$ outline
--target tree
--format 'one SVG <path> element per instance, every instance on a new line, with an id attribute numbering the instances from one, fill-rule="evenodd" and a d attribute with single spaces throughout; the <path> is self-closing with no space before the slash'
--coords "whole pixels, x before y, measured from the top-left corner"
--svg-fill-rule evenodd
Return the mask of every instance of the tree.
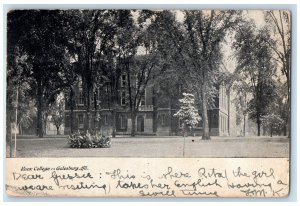
<path id="1" fill-rule="evenodd" d="M 128 56 L 126 63 L 125 69 L 127 76 L 128 84 L 127 82 L 128 96 L 128 104 L 130 109 L 132 126 L 131 127 L 131 135 L 135 136 L 136 118 L 145 94 L 145 90 L 147 86 L 152 86 L 154 91 L 156 85 L 154 85 L 162 75 L 166 74 L 166 70 L 170 69 L 170 65 L 175 62 L 174 55 L 178 50 L 178 43 L 177 41 L 179 34 L 178 24 L 175 19 L 175 15 L 169 11 L 155 11 L 143 10 L 139 12 L 137 27 L 130 27 L 136 32 L 132 32 L 127 26 L 127 31 L 131 31 L 131 43 L 132 47 L 129 51 L 131 55 L 135 54 L 136 47 L 139 46 L 144 49 L 144 53 L 133 56 Z M 154 122 L 156 117 L 154 116 Z"/>
<path id="2" fill-rule="evenodd" d="M 236 97 L 232 100 L 234 101 L 237 113 L 237 119 L 239 122 L 243 122 L 243 128 L 242 130 L 243 134 L 242 134 L 245 138 L 246 134 L 246 125 L 248 109 L 249 101 L 250 100 L 249 97 L 248 93 L 250 92 L 250 88 L 248 84 L 243 77 L 244 76 L 237 74 L 239 73 L 235 73 L 231 76 L 233 77 L 232 88 L 236 93 Z M 243 120 L 240 119 L 243 118 Z M 236 124 L 239 125 L 239 123 Z"/>
<path id="3" fill-rule="evenodd" d="M 117 64 L 116 68 L 113 74 L 110 78 L 112 81 L 110 82 L 115 82 L 112 89 L 113 93 L 113 114 L 114 122 L 113 133 L 115 133 L 116 125 L 116 110 L 119 106 L 121 101 L 121 107 L 125 106 L 125 105 L 129 106 L 129 110 L 131 115 L 132 124 L 132 128 L 131 135 L 134 136 L 135 134 L 135 105 L 138 100 L 134 94 L 139 95 L 139 94 L 135 89 L 137 84 L 134 78 L 137 73 L 139 72 L 140 68 L 136 68 L 134 65 L 136 61 L 134 57 L 136 54 L 139 43 L 138 39 L 140 34 L 140 30 L 135 23 L 133 16 L 132 11 L 128 10 L 118 10 L 116 20 L 116 27 L 117 32 L 116 35 L 115 52 Z"/>
<path id="4" fill-rule="evenodd" d="M 291 93 L 290 68 L 291 70 L 291 15 L 289 11 L 281 10 L 271 10 L 265 12 L 265 20 L 268 25 L 268 27 L 273 33 L 273 37 L 268 39 L 268 43 L 270 47 L 274 53 L 275 58 L 274 59 L 278 65 L 281 70 L 282 74 L 284 74 L 286 78 L 286 92 L 282 93 L 281 95 L 287 94 L 287 105 L 290 105 Z M 285 111 L 288 115 L 286 119 L 286 125 L 289 125 L 290 117 L 290 106 L 287 106 Z"/>
<path id="5" fill-rule="evenodd" d="M 238 65 L 235 72 L 241 75 L 247 82 L 250 91 L 252 96 L 248 104 L 247 112 L 248 112 L 250 118 L 256 121 L 257 125 L 257 133 L 259 137 L 261 133 L 262 116 L 268 114 L 268 108 L 271 102 L 274 101 L 275 95 L 275 86 L 273 77 L 275 72 L 275 68 L 274 63 L 272 60 L 272 53 L 267 41 L 270 37 L 267 28 L 256 29 L 254 22 L 246 22 L 238 31 L 235 36 L 236 40 L 235 44 L 233 45 L 236 50 L 237 63 Z"/>
<path id="6" fill-rule="evenodd" d="M 65 60 L 65 51 L 64 42 L 66 41 L 66 37 L 62 31 L 63 23 L 62 25 L 61 12 L 57 10 L 16 10 L 10 12 L 8 15 L 8 26 L 9 30 L 8 35 L 9 43 L 9 47 L 18 48 L 20 53 L 26 57 L 26 62 L 27 66 L 22 71 L 21 75 L 30 85 L 31 90 L 30 95 L 36 100 L 37 106 L 37 133 L 39 137 L 43 137 L 43 114 L 47 107 L 55 100 L 55 96 L 60 92 L 63 85 L 60 74 L 60 72 L 64 66 Z M 12 53 L 13 56 L 16 53 Z"/>
<path id="7" fill-rule="evenodd" d="M 286 82 L 282 83 L 280 77 L 278 77 L 274 83 L 275 88 L 274 89 L 274 96 L 273 101 L 269 103 L 267 110 L 267 114 L 263 116 L 262 121 L 263 125 L 265 129 L 270 130 L 270 134 L 272 134 L 276 132 L 278 134 L 282 134 L 282 132 L 285 137 L 287 134 L 287 122 L 289 117 L 288 109 L 287 98 L 289 98 L 285 95 L 287 84 L 286 86 Z"/>
<path id="8" fill-rule="evenodd" d="M 183 132 L 184 137 L 188 135 L 187 134 L 188 128 L 193 127 L 198 123 L 201 119 L 198 113 L 198 111 L 195 107 L 194 104 L 195 100 L 194 95 L 187 93 L 183 93 L 183 98 L 179 100 L 180 104 L 180 108 L 179 110 L 174 116 L 179 118 L 182 120 Z"/>
<path id="9" fill-rule="evenodd" d="M 62 95 L 58 95 L 58 98 L 57 96 L 56 100 L 51 107 L 51 119 L 57 130 L 57 135 L 59 135 L 59 130 L 60 126 L 64 123 L 65 100 L 64 97 Z"/>
<path id="10" fill-rule="evenodd" d="M 271 138 L 273 136 L 273 132 L 274 130 L 276 131 L 280 131 L 282 128 L 284 124 L 284 120 L 278 115 L 270 113 L 271 114 L 269 114 L 262 116 L 262 124 L 267 128 L 269 128 Z"/>
<path id="11" fill-rule="evenodd" d="M 221 44 L 226 34 L 237 25 L 239 11 L 221 11 L 210 10 L 206 11 L 185 11 L 185 19 L 184 23 L 186 34 L 186 40 L 182 46 L 187 59 L 189 72 L 192 78 L 190 79 L 191 85 L 194 85 L 194 89 L 199 97 L 202 101 L 203 134 L 201 139 L 210 139 L 207 110 L 209 109 L 208 105 L 213 102 L 217 92 L 216 87 L 218 80 L 218 75 L 222 58 L 221 49 Z"/>
<path id="12" fill-rule="evenodd" d="M 99 88 L 100 88 L 104 85 L 103 74 L 104 67 L 114 68 L 114 55 L 111 48 L 114 48 L 116 29 L 115 21 L 116 15 L 116 10 L 70 10 L 65 12 L 66 18 L 69 25 L 68 36 L 69 37 L 67 50 L 71 57 L 73 62 L 76 67 L 76 73 L 82 82 L 82 86 L 84 101 L 86 112 L 85 130 L 91 130 L 91 113 L 93 104 L 96 100 L 96 94 Z M 94 103 L 95 111 L 97 111 L 97 104 Z M 94 118 L 98 118 L 96 114 Z"/>

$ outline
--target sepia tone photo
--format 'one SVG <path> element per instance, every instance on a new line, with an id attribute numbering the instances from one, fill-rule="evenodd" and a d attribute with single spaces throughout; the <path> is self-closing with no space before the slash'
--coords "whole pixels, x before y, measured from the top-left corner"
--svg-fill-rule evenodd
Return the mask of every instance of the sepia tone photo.
<path id="1" fill-rule="evenodd" d="M 141 157 L 289 157 L 290 83 L 290 13 L 286 11 L 225 11 L 119 10 L 16 10 L 8 12 L 7 35 L 8 40 L 7 91 L 7 157 L 79 157 L 83 156 L 110 157 L 134 156 Z"/>
<path id="2" fill-rule="evenodd" d="M 195 158 L 208 158 L 203 165 L 219 165 L 224 171 L 195 169 L 200 179 L 192 183 L 170 183 L 171 179 L 191 178 L 192 174 L 184 171 L 182 162 L 180 172 L 176 172 L 174 167 L 166 167 L 165 173 L 159 174 L 157 169 L 150 172 L 167 181 L 154 184 L 144 171 L 134 167 L 149 184 L 121 182 L 125 179 L 135 179 L 125 167 L 104 172 L 109 178 L 118 179 L 116 189 L 121 190 L 112 196 L 200 196 L 219 197 L 216 191 L 198 191 L 196 187 L 221 187 L 225 196 L 248 196 L 252 197 L 283 196 L 288 195 L 290 146 L 291 58 L 291 12 L 286 10 L 77 10 L 12 10 L 7 13 L 7 43 L 6 138 L 6 156 L 10 163 L 7 168 L 14 168 L 13 159 L 22 171 L 31 171 L 41 167 L 30 166 L 30 158 L 49 158 L 55 166 L 54 171 L 59 171 L 57 164 L 69 164 L 63 158 L 75 158 L 94 157 L 86 161 L 92 163 L 92 159 L 110 160 L 112 166 L 121 157 L 123 164 L 129 158 L 140 158 L 135 164 L 144 164 L 141 158 L 150 158 L 148 164 L 156 166 L 155 159 L 159 158 L 167 166 L 172 160 L 177 161 L 190 160 L 191 169 L 197 164 Z M 11 194 L 25 196 L 49 196 L 45 191 L 55 195 L 75 195 L 70 193 L 51 193 L 50 186 L 25 186 L 18 190 L 16 186 L 6 185 Z M 253 178 L 254 183 L 246 183 L 238 186 L 227 182 L 229 190 L 225 190 L 217 180 L 228 179 L 229 166 L 233 166 L 233 178 Z M 262 171 L 242 172 L 243 165 L 250 171 L 252 162 L 271 165 L 280 160 L 284 161 Z M 12 180 L 44 179 L 35 174 L 28 176 L 13 172 Z M 59 181 L 66 180 L 52 171 L 51 177 L 56 185 L 65 191 L 75 186 L 61 186 Z M 86 187 L 103 190 L 99 196 L 104 196 L 110 192 L 107 185 L 98 185 L 94 182 Z M 266 184 L 267 178 L 277 179 L 276 187 Z M 88 167 L 67 167 L 61 170 L 86 170 Z M 145 192 L 150 187 L 167 191 Z M 208 177 L 215 177 L 211 182 L 202 183 Z M 133 189 L 128 193 L 119 192 L 124 188 Z M 76 173 L 70 179 L 83 177 Z M 178 188 L 171 191 L 169 184 Z M 266 178 L 259 184 L 257 178 Z M 81 181 L 78 187 L 86 189 Z M 250 158 L 250 164 L 242 163 Z M 84 178 L 92 179 L 87 173 Z M 216 162 L 219 157 L 224 162 Z M 239 189 L 239 193 L 229 189 Z M 44 165 L 40 170 L 44 173 Z M 136 188 L 141 189 L 134 194 Z"/>

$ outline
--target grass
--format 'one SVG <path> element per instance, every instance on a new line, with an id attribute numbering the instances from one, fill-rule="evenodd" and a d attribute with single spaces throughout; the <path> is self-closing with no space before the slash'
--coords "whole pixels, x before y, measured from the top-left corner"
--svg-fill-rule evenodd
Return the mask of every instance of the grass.
<path id="1" fill-rule="evenodd" d="M 111 148 L 101 148 L 83 149 L 69 148 L 67 140 L 63 135 L 58 138 L 53 136 L 43 138 L 29 137 L 23 138 L 19 137 L 17 141 L 17 157 L 148 157 L 152 158 L 161 157 L 183 157 L 183 148 L 184 144 L 183 137 L 160 137 L 156 136 L 148 137 L 141 136 L 133 137 L 123 137 L 113 138 Z M 187 137 L 185 143 L 185 157 L 289 157 L 289 139 L 285 137 L 228 137 L 214 137 L 210 140 L 201 140 L 201 137 Z M 9 148 L 7 144 L 7 155 L 9 155 Z"/>

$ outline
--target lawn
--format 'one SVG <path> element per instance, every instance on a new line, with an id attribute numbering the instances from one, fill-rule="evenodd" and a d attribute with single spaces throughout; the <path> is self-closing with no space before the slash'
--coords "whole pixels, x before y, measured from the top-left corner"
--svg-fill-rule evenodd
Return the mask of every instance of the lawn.
<path id="1" fill-rule="evenodd" d="M 141 136 L 139 137 L 123 137 L 113 138 L 111 148 L 74 149 L 68 147 L 68 143 L 66 138 L 44 137 L 46 138 L 19 138 L 17 141 L 17 157 L 153 157 L 183 157 L 183 149 L 184 141 L 183 137 L 146 137 Z M 184 149 L 185 153 L 184 157 L 289 157 L 289 139 L 285 137 L 213 137 L 208 141 L 201 140 L 201 137 L 188 137 L 185 141 L 185 145 Z M 7 154 L 9 154 L 8 148 L 7 146 Z"/>

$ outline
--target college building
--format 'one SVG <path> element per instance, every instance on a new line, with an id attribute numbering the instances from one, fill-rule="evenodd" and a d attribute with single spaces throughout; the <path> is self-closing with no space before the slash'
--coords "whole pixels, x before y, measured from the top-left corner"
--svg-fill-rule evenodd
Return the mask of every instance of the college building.
<path id="1" fill-rule="evenodd" d="M 136 117 L 136 126 L 135 130 L 137 135 L 156 135 L 161 136 L 182 135 L 182 127 L 181 120 L 173 115 L 179 110 L 179 101 L 180 97 L 174 99 L 174 97 L 169 98 L 165 96 L 161 98 L 151 83 L 146 88 L 142 95 L 138 111 Z M 115 125 L 116 135 L 131 135 L 131 114 L 128 105 L 126 83 L 126 75 L 120 75 L 120 87 L 118 91 L 118 101 L 117 105 L 112 105 L 109 85 L 104 86 L 94 92 L 94 102 L 99 104 L 96 111 L 92 105 L 90 111 L 90 129 L 99 131 L 103 134 L 110 135 L 112 131 L 113 125 Z M 235 108 L 231 100 L 232 95 L 225 85 L 221 84 L 217 86 L 218 94 L 215 101 L 214 107 L 208 110 L 208 116 L 210 135 L 215 136 L 236 136 L 236 115 Z M 75 105 L 73 112 L 73 131 L 79 130 L 83 131 L 87 122 L 86 109 L 84 102 L 84 92 L 80 76 L 74 87 Z M 65 114 L 64 134 L 70 134 L 70 105 L 66 103 Z M 190 135 L 194 134 L 198 136 L 202 135 L 202 120 L 192 130 Z M 69 94 L 65 94 L 67 103 Z M 97 122 L 95 120 L 97 115 Z M 201 113 L 199 109 L 200 117 Z"/>

